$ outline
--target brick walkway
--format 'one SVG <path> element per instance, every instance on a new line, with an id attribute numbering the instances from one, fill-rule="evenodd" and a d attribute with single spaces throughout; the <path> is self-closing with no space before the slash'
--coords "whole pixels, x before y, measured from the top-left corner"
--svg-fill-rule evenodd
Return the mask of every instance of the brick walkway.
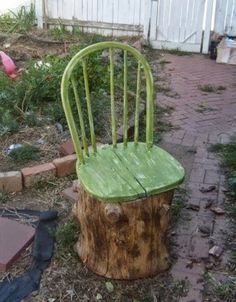
<path id="1" fill-rule="evenodd" d="M 166 65 L 165 70 L 169 73 L 167 77 L 172 91 L 177 93 L 175 97 L 157 96 L 157 102 L 163 106 L 172 105 L 175 109 L 170 119 L 173 125 L 179 128 L 164 135 L 164 141 L 181 145 L 196 149 L 193 167 L 185 182 L 189 193 L 188 203 L 199 206 L 199 211 L 183 209 L 184 220 L 179 225 L 176 232 L 178 259 L 171 272 L 175 279 L 189 279 L 189 292 L 187 297 L 180 299 L 181 302 L 194 301 L 198 302 L 202 301 L 203 282 L 202 277 L 205 267 L 209 260 L 209 248 L 217 244 L 222 245 L 226 221 L 225 216 L 216 215 L 206 206 L 209 201 L 215 206 L 221 206 L 225 200 L 223 192 L 224 179 L 219 170 L 218 161 L 213 154 L 208 152 L 207 147 L 212 144 L 228 142 L 231 135 L 236 134 L 236 66 L 219 65 L 206 57 L 198 55 L 181 57 L 165 54 L 164 59 L 172 63 Z M 199 85 L 205 85 L 212 84 L 218 86 L 225 86 L 226 89 L 218 92 L 204 93 L 199 89 Z M 208 227 L 210 231 L 210 237 L 204 237 L 198 228 L 202 226 Z M 208 187 L 215 184 L 216 189 L 208 193 L 201 193 L 200 188 L 204 186 Z"/>

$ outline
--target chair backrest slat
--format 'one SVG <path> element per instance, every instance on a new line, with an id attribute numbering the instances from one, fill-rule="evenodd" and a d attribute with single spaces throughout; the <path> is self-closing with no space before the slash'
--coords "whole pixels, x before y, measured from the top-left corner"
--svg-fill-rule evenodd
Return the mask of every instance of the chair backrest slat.
<path id="1" fill-rule="evenodd" d="M 61 90 L 61 94 L 63 102 L 63 107 L 65 112 L 66 118 L 68 122 L 68 125 L 71 135 L 73 141 L 76 154 L 78 157 L 81 163 L 83 163 L 85 162 L 79 137 L 78 136 L 76 125 L 74 120 L 70 102 L 69 93 L 68 95 L 69 87 L 69 76 L 64 76 L 66 77 L 63 77 L 61 85 L 62 89 Z"/>
<path id="2" fill-rule="evenodd" d="M 97 152 L 96 144 L 96 140 L 94 128 L 93 118 L 91 106 L 91 100 L 90 95 L 88 78 L 87 67 L 86 59 L 83 59 L 82 62 L 83 70 L 84 82 L 85 86 L 85 90 L 87 106 L 88 116 L 90 129 L 91 139 L 92 148 L 95 154 L 96 150 Z"/>
<path id="3" fill-rule="evenodd" d="M 61 93 L 63 106 L 76 153 L 81 163 L 85 163 L 85 156 L 89 155 L 88 141 L 86 125 L 87 120 L 83 114 L 82 97 L 84 94 L 77 93 L 77 89 L 82 89 L 80 86 L 82 80 L 77 80 L 75 75 L 78 67 L 82 65 L 85 90 L 86 106 L 90 132 L 92 148 L 93 152 L 96 152 L 96 139 L 91 104 L 91 100 L 88 71 L 94 72 L 90 63 L 90 55 L 108 49 L 109 51 L 108 63 L 110 67 L 110 75 L 108 74 L 110 81 L 111 116 L 112 134 L 112 143 L 115 148 L 117 144 L 117 128 L 119 121 L 116 115 L 116 101 L 115 94 L 118 89 L 118 97 L 121 90 L 123 93 L 123 140 L 124 146 L 127 146 L 128 138 L 128 103 L 135 102 L 135 115 L 134 142 L 138 145 L 139 137 L 139 116 L 141 97 L 141 85 L 143 84 L 142 77 L 145 77 L 146 91 L 145 99 L 146 101 L 146 140 L 147 148 L 150 149 L 153 144 L 153 80 L 149 64 L 141 53 L 128 45 L 123 43 L 110 41 L 111 42 L 102 42 L 91 45 L 81 50 L 71 59 L 64 72 L 61 84 Z M 129 90 L 133 85 L 128 85 L 128 64 L 128 59 L 135 59 L 138 63 L 137 67 L 136 94 L 132 100 L 128 95 L 132 95 Z M 115 73 L 119 68 L 119 63 L 117 63 L 117 70 L 115 67 L 115 54 L 114 49 L 119 49 L 123 51 L 123 89 L 119 85 L 119 80 L 116 88 L 116 78 L 121 79 Z M 71 87 L 73 91 L 79 119 L 79 125 L 76 125 L 73 114 L 70 101 L 70 93 Z M 81 135 L 81 142 L 78 134 L 79 132 L 77 126 L 79 126 Z M 102 57 L 104 61 L 104 53 Z M 132 80 L 132 75 L 129 79 Z"/>
<path id="4" fill-rule="evenodd" d="M 80 126 L 82 139 L 83 145 L 84 150 L 87 155 L 89 154 L 88 151 L 88 147 L 86 133 L 84 123 L 83 115 L 81 107 L 81 103 L 77 88 L 76 81 L 73 75 L 72 74 L 71 81 L 75 98 L 75 101 L 78 113 Z"/>
<path id="5" fill-rule="evenodd" d="M 115 104 L 114 93 L 114 52 L 113 48 L 109 48 L 110 66 L 110 88 L 111 106 L 111 115 L 112 133 L 112 141 L 113 147 L 116 147 L 117 143 L 116 124 Z"/>
<path id="6" fill-rule="evenodd" d="M 128 92 L 127 75 L 127 50 L 124 50 L 124 74 L 123 78 L 124 84 L 123 106 L 123 140 L 124 146 L 127 146 L 128 136 Z"/>
<path id="7" fill-rule="evenodd" d="M 140 101 L 141 95 L 140 97 L 141 85 L 141 64 L 139 60 L 138 64 L 137 73 L 137 79 L 136 94 L 135 111 L 135 122 L 134 137 L 134 141 L 136 145 L 138 143 L 139 135 L 139 115 L 140 105 Z"/>

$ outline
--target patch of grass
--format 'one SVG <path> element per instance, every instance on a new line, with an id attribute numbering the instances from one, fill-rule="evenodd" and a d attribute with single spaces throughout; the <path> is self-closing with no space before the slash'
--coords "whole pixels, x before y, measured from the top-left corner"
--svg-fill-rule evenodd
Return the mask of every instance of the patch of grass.
<path id="1" fill-rule="evenodd" d="M 25 163 L 32 160 L 38 160 L 40 157 L 40 149 L 34 146 L 26 144 L 25 144 L 20 147 L 13 150 L 8 154 L 8 158 L 12 160 L 16 163 Z"/>
<path id="2" fill-rule="evenodd" d="M 9 13 L 4 14 L 0 16 L 0 23 L 1 29 L 2 31 L 13 32 L 18 32 L 23 33 L 28 32 L 32 29 L 35 24 L 36 17 L 35 14 L 35 9 L 33 4 L 32 3 L 30 7 L 28 10 L 25 6 L 21 6 L 19 10 L 16 12 L 9 10 Z"/>
<path id="3" fill-rule="evenodd" d="M 189 286 L 187 281 L 185 280 L 179 280 L 174 283 L 173 291 L 174 293 L 177 297 L 182 297 L 186 296 L 189 290 Z"/>
<path id="4" fill-rule="evenodd" d="M 164 92 L 165 93 L 171 91 L 171 88 L 163 85 L 156 85 L 156 88 L 157 92 Z"/>
<path id="5" fill-rule="evenodd" d="M 165 52 L 178 56 L 190 56 L 193 54 L 190 52 L 185 51 L 178 49 L 180 48 L 177 48 L 173 49 L 165 49 Z"/>
<path id="6" fill-rule="evenodd" d="M 78 222 L 74 219 L 70 219 L 69 221 L 64 224 L 58 226 L 56 230 L 55 235 L 56 242 L 60 250 L 69 250 L 67 249 L 73 250 L 73 247 L 76 242 L 78 239 L 78 235 L 79 229 Z"/>
<path id="7" fill-rule="evenodd" d="M 164 69 L 166 64 L 170 64 L 172 62 L 170 61 L 165 60 L 161 60 L 157 63 L 160 65 L 162 70 Z"/>
<path id="8" fill-rule="evenodd" d="M 232 171 L 232 170 L 236 170 L 236 141 L 228 144 L 216 144 L 212 145 L 209 147 L 209 151 L 218 153 L 220 154 L 222 158 L 222 165 L 228 168 Z"/>
<path id="9" fill-rule="evenodd" d="M 6 204 L 9 200 L 9 194 L 5 192 L 0 192 L 0 204 Z"/>
<path id="10" fill-rule="evenodd" d="M 197 109 L 194 110 L 197 112 L 202 113 L 206 112 L 217 111 L 217 109 L 213 108 L 210 107 L 204 104 L 199 104 Z"/>
<path id="11" fill-rule="evenodd" d="M 198 88 L 200 90 L 203 92 L 210 93 L 218 93 L 220 91 L 226 90 L 226 87 L 224 86 L 218 86 L 210 84 L 205 84 L 203 85 L 199 85 Z"/>
<path id="12" fill-rule="evenodd" d="M 236 283 L 234 282 L 225 282 L 227 283 L 219 284 L 219 285 L 215 287 L 216 294 L 218 298 L 222 299 L 222 301 L 235 301 L 236 293 Z"/>
<path id="13" fill-rule="evenodd" d="M 176 224 L 179 220 L 181 216 L 182 209 L 184 208 L 186 199 L 187 193 L 186 189 L 181 188 L 177 188 L 175 191 L 175 193 L 171 206 L 171 220 L 172 224 Z"/>

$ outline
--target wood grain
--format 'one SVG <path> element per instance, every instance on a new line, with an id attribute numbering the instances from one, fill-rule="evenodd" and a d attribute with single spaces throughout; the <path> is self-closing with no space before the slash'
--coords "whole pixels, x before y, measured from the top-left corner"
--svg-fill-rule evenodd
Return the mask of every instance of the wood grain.
<path id="1" fill-rule="evenodd" d="M 174 190 L 134 201 L 130 202 L 111 204 L 101 202 L 89 195 L 81 185 L 80 190 L 80 198 L 74 211 L 75 216 L 79 219 L 81 233 L 76 248 L 81 259 L 91 270 L 100 275 L 111 278 L 120 279 L 133 279 L 151 276 L 168 269 L 170 263 L 168 254 L 165 243 L 166 233 L 169 220 L 169 210 Z"/>

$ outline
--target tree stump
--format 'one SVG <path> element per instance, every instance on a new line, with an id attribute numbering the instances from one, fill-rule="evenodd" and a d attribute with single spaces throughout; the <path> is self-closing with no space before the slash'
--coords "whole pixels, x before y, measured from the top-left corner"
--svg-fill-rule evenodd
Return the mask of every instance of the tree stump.
<path id="1" fill-rule="evenodd" d="M 168 253 L 165 245 L 166 233 L 169 220 L 170 204 L 172 200 L 174 190 L 162 193 L 138 200 L 119 203 L 106 203 L 96 199 L 91 196 L 80 186 L 79 191 L 80 197 L 74 210 L 74 214 L 79 219 L 81 233 L 79 240 L 76 245 L 76 249 L 81 259 L 88 268 L 100 275 L 111 278 L 120 279 L 133 279 L 151 276 L 167 269 L 170 263 Z"/>

